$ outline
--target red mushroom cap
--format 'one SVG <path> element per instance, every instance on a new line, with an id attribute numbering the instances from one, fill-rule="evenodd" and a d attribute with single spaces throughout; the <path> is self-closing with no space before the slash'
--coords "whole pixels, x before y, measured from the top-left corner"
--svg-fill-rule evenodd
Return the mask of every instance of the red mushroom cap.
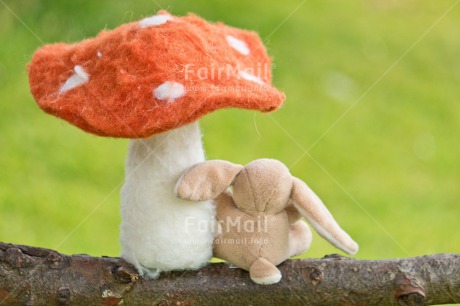
<path id="1" fill-rule="evenodd" d="M 229 27 L 221 23 L 213 24 L 193 15 L 175 17 L 162 11 L 157 15 L 124 25 L 110 31 L 103 31 L 96 37 L 74 44 L 59 43 L 45 46 L 36 51 L 28 68 L 31 91 L 39 106 L 46 112 L 61 118 L 88 132 L 103 136 L 134 138 L 146 137 L 188 124 L 217 109 L 233 107 L 258 110 L 265 112 L 276 110 L 285 99 L 285 95 L 271 85 L 271 61 L 262 42 L 256 33 Z"/>

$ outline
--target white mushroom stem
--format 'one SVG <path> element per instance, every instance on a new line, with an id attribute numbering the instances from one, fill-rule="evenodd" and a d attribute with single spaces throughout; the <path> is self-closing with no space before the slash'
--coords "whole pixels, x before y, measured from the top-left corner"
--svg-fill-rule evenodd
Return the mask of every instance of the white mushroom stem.
<path id="1" fill-rule="evenodd" d="M 192 202 L 181 200 L 174 195 L 174 187 L 182 172 L 189 167 L 203 161 L 205 157 L 201 139 L 201 134 L 197 122 L 189 125 L 145 139 L 131 140 L 126 163 L 126 180 L 121 192 L 121 235 L 122 257 L 136 266 L 141 274 L 154 278 L 161 271 L 199 268 L 208 262 L 212 255 L 213 225 L 215 213 L 214 207 L 211 201 L 199 202 Z"/>

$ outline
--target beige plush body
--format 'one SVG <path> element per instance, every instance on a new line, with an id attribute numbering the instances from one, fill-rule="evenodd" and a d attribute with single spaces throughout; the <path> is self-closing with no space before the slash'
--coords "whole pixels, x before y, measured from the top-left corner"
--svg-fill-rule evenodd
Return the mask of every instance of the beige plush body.
<path id="1" fill-rule="evenodd" d="M 231 196 L 226 192 L 216 199 L 217 207 L 217 217 L 219 228 L 219 235 L 215 238 L 213 251 L 214 256 L 232 263 L 243 269 L 250 271 L 251 277 L 255 282 L 263 284 L 276 283 L 281 279 L 281 274 L 276 266 L 288 258 L 305 252 L 310 245 L 312 236 L 308 226 L 301 220 L 292 223 L 284 207 L 268 207 L 259 211 L 244 211 L 237 208 Z"/>
<path id="2" fill-rule="evenodd" d="M 303 215 L 320 235 L 337 247 L 348 253 L 353 254 L 357 252 L 358 246 L 339 226 L 322 202 L 304 182 L 292 176 L 286 166 L 277 160 L 269 159 L 260 159 L 249 163 L 246 167 L 219 160 L 207 161 L 193 166 L 182 175 L 176 187 L 176 194 L 183 199 L 198 201 L 214 199 L 217 206 L 217 233 L 214 243 L 214 256 L 228 261 L 250 272 L 251 279 L 260 284 L 276 284 L 281 278 L 281 272 L 275 267 L 289 257 L 303 253 L 309 248 L 312 237 L 308 225 L 300 219 Z M 232 186 L 232 190 L 227 189 Z"/>

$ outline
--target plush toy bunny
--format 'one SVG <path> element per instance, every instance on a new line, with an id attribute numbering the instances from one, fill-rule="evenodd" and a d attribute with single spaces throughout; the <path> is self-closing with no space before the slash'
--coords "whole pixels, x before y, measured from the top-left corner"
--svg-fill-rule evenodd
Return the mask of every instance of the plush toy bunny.
<path id="1" fill-rule="evenodd" d="M 358 246 L 347 233 L 342 230 L 317 195 L 302 181 L 292 176 L 286 166 L 277 160 L 269 159 L 259 159 L 250 163 L 245 167 L 220 160 L 213 160 L 200 163 L 186 170 L 177 183 L 175 191 L 179 198 L 194 201 L 202 201 L 214 199 L 217 206 L 218 235 L 214 241 L 214 256 L 228 261 L 250 272 L 251 279 L 258 284 L 273 284 L 280 281 L 282 273 L 275 267 L 290 257 L 303 253 L 309 248 L 312 237 L 308 225 L 299 219 L 304 216 L 320 235 L 335 246 L 349 254 L 355 254 L 358 250 Z M 230 192 L 229 186 L 234 187 Z"/>

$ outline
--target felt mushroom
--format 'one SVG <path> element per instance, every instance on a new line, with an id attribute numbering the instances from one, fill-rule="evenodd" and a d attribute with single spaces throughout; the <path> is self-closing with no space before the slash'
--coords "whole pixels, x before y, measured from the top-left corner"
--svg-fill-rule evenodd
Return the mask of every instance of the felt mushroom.
<path id="1" fill-rule="evenodd" d="M 109 30 L 103 31 L 95 37 L 73 44 L 58 43 L 44 46 L 36 51 L 28 67 L 31 92 L 38 104 L 44 111 L 67 121 L 83 130 L 99 136 L 129 138 L 130 142 L 126 164 L 126 180 L 121 192 L 121 235 L 122 257 L 134 264 L 142 275 L 156 277 L 160 271 L 200 268 L 212 255 L 214 208 L 210 200 L 191 204 L 175 197 L 173 190 L 176 181 L 185 169 L 205 159 L 199 127 L 196 121 L 206 114 L 222 108 L 240 108 L 268 112 L 277 109 L 286 97 L 271 85 L 270 59 L 262 42 L 256 33 L 230 27 L 220 23 L 210 23 L 194 15 L 179 17 L 161 11 L 156 15 Z"/>

